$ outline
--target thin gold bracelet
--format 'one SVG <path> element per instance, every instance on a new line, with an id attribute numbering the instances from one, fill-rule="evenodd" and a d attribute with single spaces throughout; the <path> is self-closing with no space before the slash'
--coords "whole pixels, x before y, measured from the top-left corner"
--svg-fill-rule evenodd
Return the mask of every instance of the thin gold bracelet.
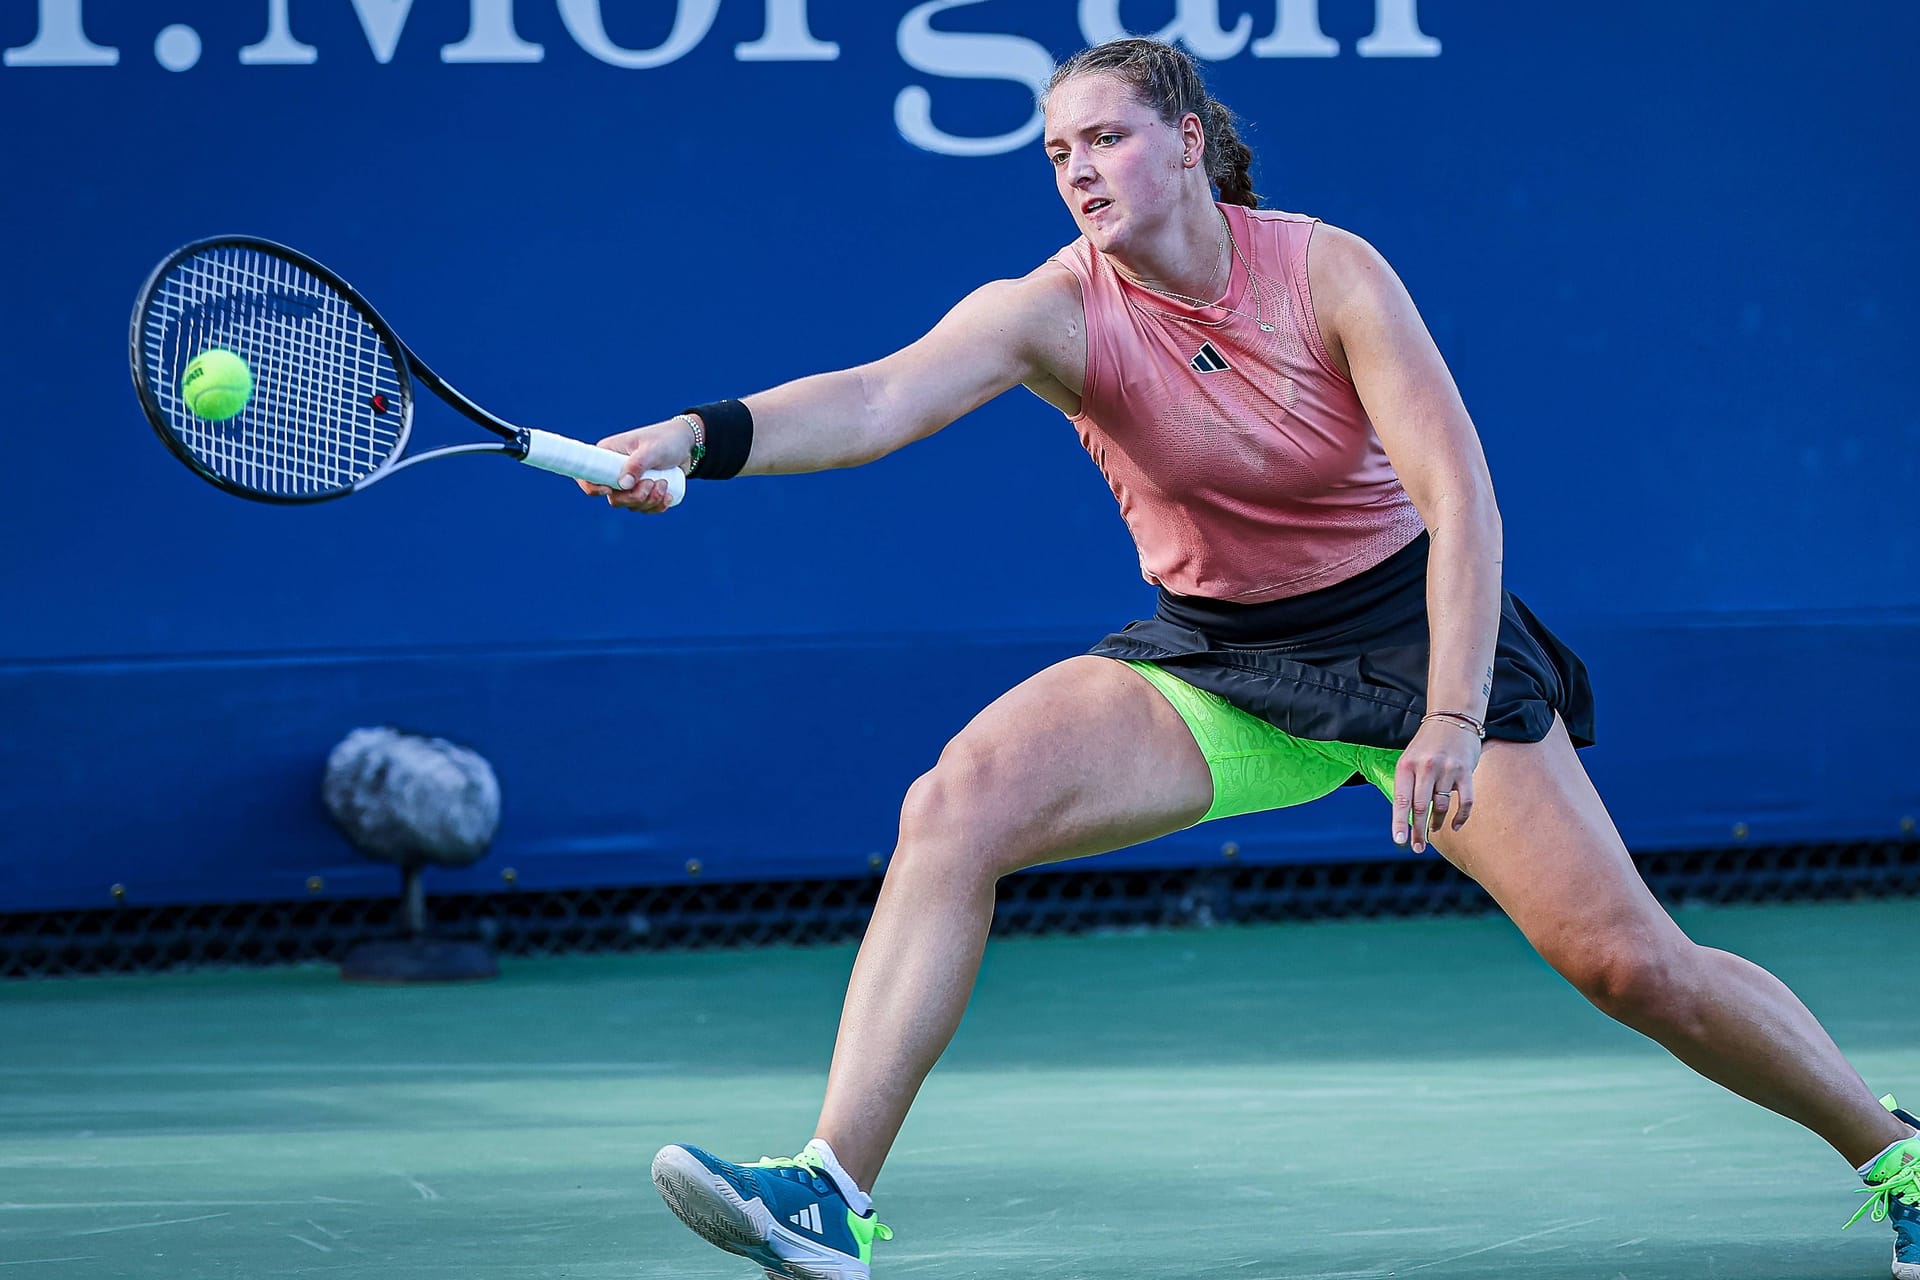
<path id="1" fill-rule="evenodd" d="M 1484 741 L 1486 737 L 1486 730 L 1483 722 L 1467 713 L 1455 711 L 1441 710 L 1426 713 L 1421 720 L 1422 725 L 1432 720 L 1443 720 L 1474 733 L 1479 740 Z"/>

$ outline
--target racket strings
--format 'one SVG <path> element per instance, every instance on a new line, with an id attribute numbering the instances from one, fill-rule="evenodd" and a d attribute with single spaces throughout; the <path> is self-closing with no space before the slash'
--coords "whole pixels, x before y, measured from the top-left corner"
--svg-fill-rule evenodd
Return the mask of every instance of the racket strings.
<path id="1" fill-rule="evenodd" d="M 177 263 L 154 292 L 144 326 L 147 383 L 175 439 L 206 469 L 229 482 L 266 495 L 300 498 L 345 490 L 386 464 L 404 440 L 406 425 L 400 376 L 385 340 L 344 295 L 300 266 L 255 249 L 224 245 Z M 180 393 L 180 381 L 193 358 L 214 347 L 230 350 L 247 363 L 253 378 L 252 395 L 237 417 L 210 422 L 193 413 Z"/>

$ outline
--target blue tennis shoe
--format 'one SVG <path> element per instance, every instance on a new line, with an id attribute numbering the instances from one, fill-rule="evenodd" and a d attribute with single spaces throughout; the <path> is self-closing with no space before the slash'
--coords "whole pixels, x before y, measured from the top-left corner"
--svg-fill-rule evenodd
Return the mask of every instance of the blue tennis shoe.
<path id="1" fill-rule="evenodd" d="M 695 1147 L 669 1144 L 656 1155 L 652 1165 L 652 1180 L 671 1212 L 708 1242 L 760 1265 L 773 1280 L 869 1280 L 873 1239 L 890 1239 L 893 1233 L 872 1214 L 856 1214 L 814 1154 L 806 1150 L 794 1158 L 765 1158 L 749 1166 L 727 1162 Z"/>
<path id="2" fill-rule="evenodd" d="M 1889 1148 L 1865 1175 L 1867 1200 L 1849 1221 L 1847 1227 L 1865 1217 L 1890 1223 L 1894 1233 L 1894 1248 L 1891 1273 L 1894 1280 L 1920 1280 L 1920 1135 Z M 1882 1099 L 1882 1103 L 1905 1123 L 1920 1131 L 1920 1121 L 1898 1107 L 1891 1096 Z"/>

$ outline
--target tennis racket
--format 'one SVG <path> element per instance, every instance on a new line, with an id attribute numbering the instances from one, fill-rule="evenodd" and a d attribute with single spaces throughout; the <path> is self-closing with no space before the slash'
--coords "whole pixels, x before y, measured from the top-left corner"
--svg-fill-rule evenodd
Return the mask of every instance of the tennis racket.
<path id="1" fill-rule="evenodd" d="M 453 455 L 496 454 L 576 479 L 618 488 L 626 456 L 564 436 L 514 425 L 483 409 L 432 371 L 345 280 L 305 254 L 268 240 L 222 235 L 189 243 L 173 252 L 150 274 L 133 309 L 130 338 L 132 375 L 145 415 L 168 449 L 193 472 L 230 494 L 271 503 L 312 503 L 346 496 L 418 463 Z M 196 414 L 182 395 L 181 381 L 193 359 L 214 348 L 231 352 L 245 362 L 252 387 L 238 413 L 219 422 Z M 500 439 L 442 447 L 403 456 L 412 432 L 415 382 Z M 685 495 L 685 475 L 677 469 L 645 472 L 645 478 L 667 481 L 672 506 Z"/>

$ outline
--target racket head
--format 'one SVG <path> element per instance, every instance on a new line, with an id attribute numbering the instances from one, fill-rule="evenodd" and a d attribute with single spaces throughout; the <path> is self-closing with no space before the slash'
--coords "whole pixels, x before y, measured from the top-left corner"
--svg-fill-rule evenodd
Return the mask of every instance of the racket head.
<path id="1" fill-rule="evenodd" d="M 268 503 L 310 503 L 343 496 L 394 462 L 409 441 L 413 417 L 413 378 L 406 348 L 362 296 L 336 274 L 303 253 L 274 242 L 247 236 L 217 236 L 191 242 L 174 251 L 153 270 L 135 302 L 130 331 L 130 358 L 134 384 L 148 420 L 172 454 L 205 480 L 232 494 Z M 195 414 L 181 396 L 180 381 L 194 357 L 219 347 L 244 359 L 252 376 L 252 392 L 237 415 L 219 422 Z"/>

